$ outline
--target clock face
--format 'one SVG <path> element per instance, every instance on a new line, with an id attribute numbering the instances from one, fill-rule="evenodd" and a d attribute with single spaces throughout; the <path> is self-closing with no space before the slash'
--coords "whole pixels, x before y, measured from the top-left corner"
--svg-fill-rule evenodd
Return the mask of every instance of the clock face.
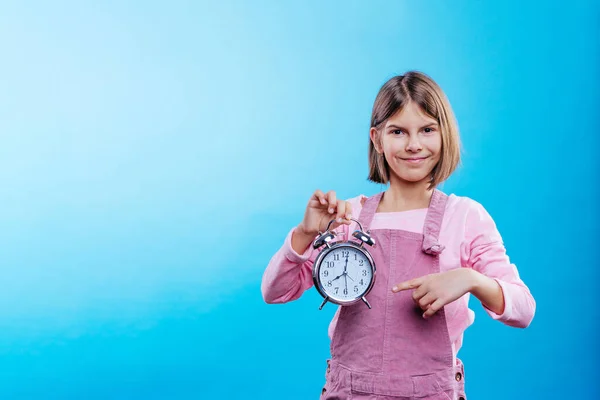
<path id="1" fill-rule="evenodd" d="M 351 301 L 361 297 L 365 294 L 371 285 L 373 278 L 373 268 L 371 263 L 365 254 L 357 248 L 350 246 L 342 246 L 333 248 L 325 255 L 320 264 L 320 268 L 318 272 L 318 278 L 324 291 L 327 296 L 335 300 L 344 301 Z"/>

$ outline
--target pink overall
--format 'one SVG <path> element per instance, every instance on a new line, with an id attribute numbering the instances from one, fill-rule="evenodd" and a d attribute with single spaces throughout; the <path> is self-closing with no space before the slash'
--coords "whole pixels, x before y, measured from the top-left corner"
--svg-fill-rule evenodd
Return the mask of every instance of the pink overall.
<path id="1" fill-rule="evenodd" d="M 398 400 L 420 399 L 435 400 L 466 400 L 464 389 L 464 369 L 460 360 L 453 361 L 453 353 L 443 308 L 427 320 L 422 317 L 423 311 L 413 302 L 411 290 L 393 293 L 392 288 L 395 284 L 414 278 L 440 271 L 439 254 L 445 249 L 437 242 L 444 214 L 447 196 L 439 190 L 434 190 L 425 222 L 423 234 L 393 229 L 374 230 L 370 232 L 377 244 L 369 250 L 376 264 L 376 281 L 370 293 L 366 296 L 373 309 L 368 309 L 363 302 L 341 308 L 331 343 L 331 359 L 327 361 L 326 384 L 322 391 L 321 400 L 343 399 Z M 381 193 L 367 199 L 358 218 L 367 231 L 382 197 Z"/>

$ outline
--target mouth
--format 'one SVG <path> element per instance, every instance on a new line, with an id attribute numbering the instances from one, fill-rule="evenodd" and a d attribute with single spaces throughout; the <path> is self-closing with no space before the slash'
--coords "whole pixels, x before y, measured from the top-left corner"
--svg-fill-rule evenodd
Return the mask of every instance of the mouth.
<path id="1" fill-rule="evenodd" d="M 426 162 L 424 161 L 430 157 L 411 157 L 409 158 L 400 158 L 401 160 L 410 164 L 420 164 L 424 162 Z"/>

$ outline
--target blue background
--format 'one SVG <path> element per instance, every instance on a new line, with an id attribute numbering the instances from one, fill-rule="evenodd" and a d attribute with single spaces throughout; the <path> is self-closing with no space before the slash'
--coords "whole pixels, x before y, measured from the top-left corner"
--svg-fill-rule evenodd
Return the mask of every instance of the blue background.
<path id="1" fill-rule="evenodd" d="M 327 325 L 335 309 L 329 305 L 319 312 L 320 296 L 313 290 L 287 305 L 265 305 L 259 292 L 262 272 L 290 229 L 301 220 L 306 201 L 315 188 L 336 190 L 341 198 L 375 193 L 383 188 L 366 182 L 368 130 L 371 106 L 379 87 L 392 76 L 414 68 L 430 74 L 445 90 L 456 112 L 464 142 L 463 166 L 441 189 L 480 201 L 496 220 L 510 255 L 537 300 L 537 315 L 527 330 L 509 328 L 488 318 L 473 298 L 477 318 L 459 355 L 466 364 L 467 392 L 471 399 L 598 398 L 598 238 L 598 176 L 600 60 L 600 6 L 592 1 L 520 2 L 271 1 L 185 2 L 54 2 L 4 2 L 0 7 L 0 273 L 0 398 L 5 399 L 283 399 L 317 399 L 322 385 L 328 349 Z"/>

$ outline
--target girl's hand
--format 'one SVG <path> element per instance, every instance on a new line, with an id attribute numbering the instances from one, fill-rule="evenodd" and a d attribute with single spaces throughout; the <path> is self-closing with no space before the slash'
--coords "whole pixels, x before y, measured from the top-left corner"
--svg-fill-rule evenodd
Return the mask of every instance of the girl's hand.
<path id="1" fill-rule="evenodd" d="M 350 203 L 341 200 L 337 200 L 335 192 L 331 191 L 326 194 L 317 189 L 308 202 L 303 220 L 298 226 L 292 236 L 291 244 L 293 249 L 299 254 L 303 254 L 315 238 L 318 232 L 324 232 L 331 220 L 335 218 L 336 220 L 330 227 L 330 231 L 343 224 L 351 225 L 351 211 L 352 212 Z"/>
<path id="2" fill-rule="evenodd" d="M 427 318 L 433 315 L 444 306 L 456 300 L 472 290 L 477 281 L 473 270 L 466 268 L 458 268 L 445 272 L 432 274 L 403 282 L 393 287 L 392 291 L 396 293 L 404 290 L 415 289 L 412 295 L 414 301 L 424 312 L 423 317 Z"/>
<path id="3" fill-rule="evenodd" d="M 298 231 L 303 234 L 314 238 L 320 232 L 324 232 L 331 220 L 335 218 L 337 220 L 331 225 L 330 230 L 332 230 L 343 224 L 351 225 L 351 211 L 352 212 L 350 203 L 342 200 L 337 200 L 335 191 L 330 191 L 325 194 L 320 190 L 316 190 L 308 202 L 303 220 L 298 227 Z"/>

